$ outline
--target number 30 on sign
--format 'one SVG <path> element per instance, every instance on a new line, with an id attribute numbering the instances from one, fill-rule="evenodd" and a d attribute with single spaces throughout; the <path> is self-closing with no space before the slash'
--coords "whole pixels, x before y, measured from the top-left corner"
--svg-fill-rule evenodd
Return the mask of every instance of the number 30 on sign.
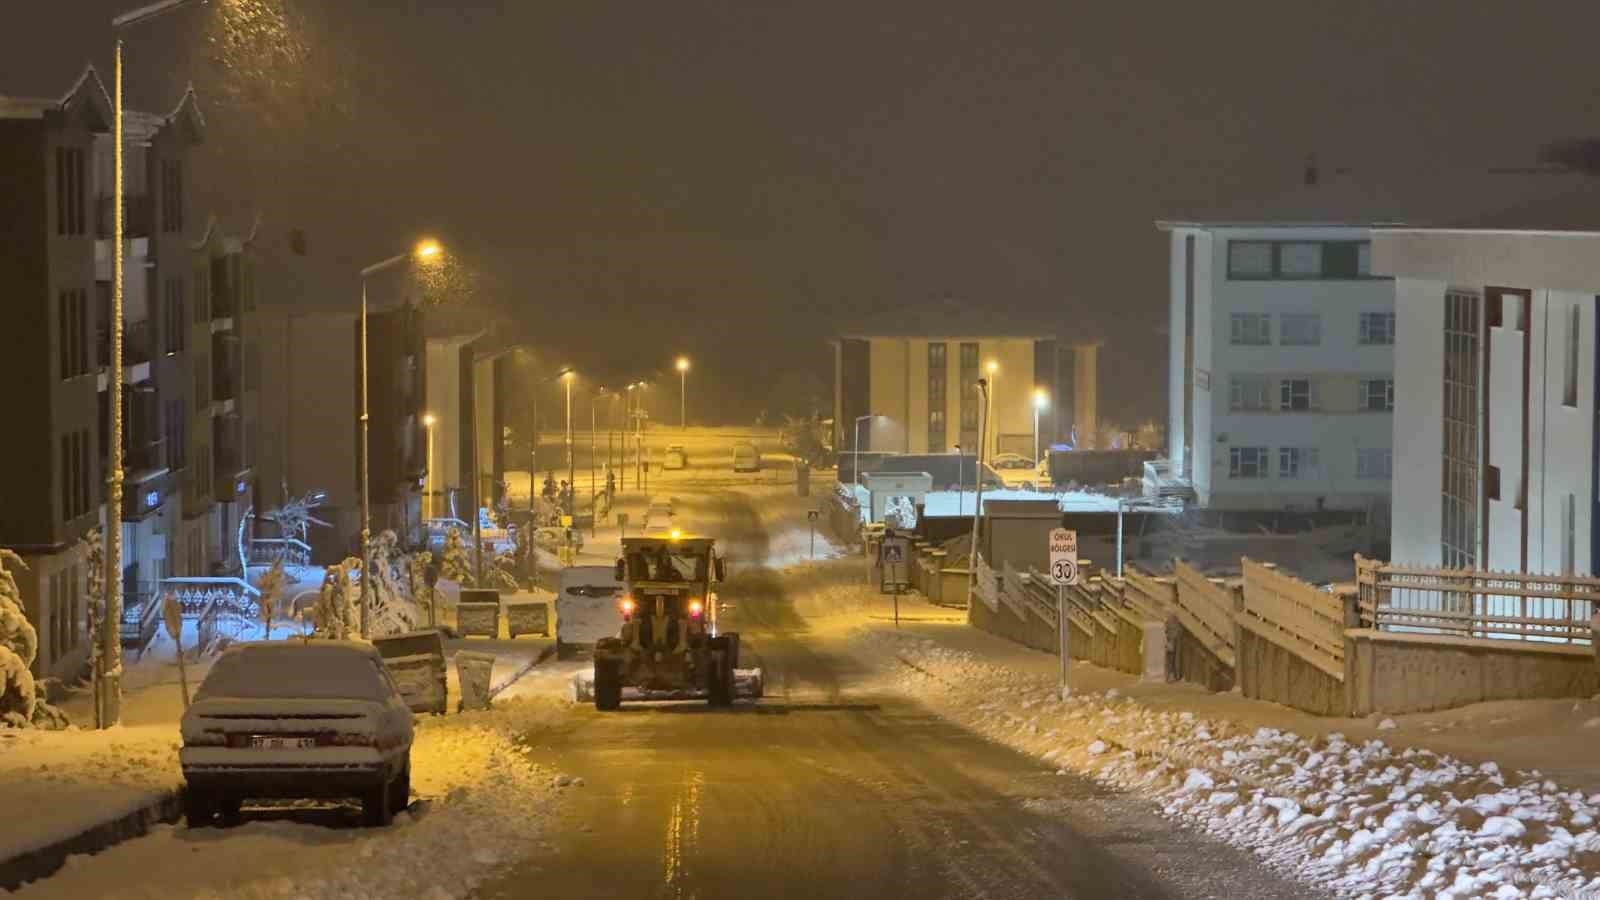
<path id="1" fill-rule="evenodd" d="M 1080 579 L 1078 564 L 1077 539 L 1076 531 L 1058 528 L 1051 531 L 1049 537 L 1049 568 L 1051 579 L 1056 585 L 1074 585 L 1079 583 Z"/>

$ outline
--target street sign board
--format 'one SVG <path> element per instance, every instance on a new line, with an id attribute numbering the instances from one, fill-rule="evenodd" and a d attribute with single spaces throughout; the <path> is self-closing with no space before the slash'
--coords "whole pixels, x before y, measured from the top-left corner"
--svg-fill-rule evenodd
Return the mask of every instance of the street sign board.
<path id="1" fill-rule="evenodd" d="M 1056 528 L 1049 533 L 1049 570 L 1052 582 L 1057 585 L 1074 585 L 1080 582 L 1078 563 L 1077 534 L 1075 530 Z"/>

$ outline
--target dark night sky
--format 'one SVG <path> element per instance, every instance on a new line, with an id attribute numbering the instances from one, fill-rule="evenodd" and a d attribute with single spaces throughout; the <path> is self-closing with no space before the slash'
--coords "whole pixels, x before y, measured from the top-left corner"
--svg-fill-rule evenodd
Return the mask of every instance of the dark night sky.
<path id="1" fill-rule="evenodd" d="M 353 288 L 350 271 L 425 232 L 438 233 L 486 274 L 496 296 L 584 367 L 611 367 L 618 376 L 664 367 L 678 349 L 693 353 L 702 397 L 743 393 L 752 413 L 779 372 L 808 367 L 827 377 L 830 319 L 952 293 L 980 308 L 1025 308 L 1047 329 L 1105 337 L 1106 405 L 1143 418 L 1164 413 L 1166 245 L 1151 221 L 1225 199 L 1271 195 L 1292 186 L 1309 151 L 1325 164 L 1370 169 L 1530 162 L 1542 141 L 1598 132 L 1592 43 L 1600 13 L 1594 2 L 1082 3 L 1035 0 L 983 5 L 945 0 L 853 2 L 376 2 L 247 1 L 290 8 L 307 51 L 297 73 L 278 67 L 263 81 L 247 59 L 219 68 L 202 39 L 219 14 L 214 6 L 146 26 L 130 37 L 130 101 L 165 107 L 191 78 L 209 115 L 208 205 L 240 220 L 252 210 L 306 228 L 333 297 Z M 31 11 L 0 32 L 0 93 L 60 92 L 86 58 L 109 70 L 109 18 L 133 0 L 2 1 Z"/>

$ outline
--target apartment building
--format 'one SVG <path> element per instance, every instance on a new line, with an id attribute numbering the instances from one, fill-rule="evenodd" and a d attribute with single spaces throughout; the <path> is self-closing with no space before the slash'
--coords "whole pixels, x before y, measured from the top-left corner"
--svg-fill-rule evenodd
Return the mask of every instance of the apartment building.
<path id="1" fill-rule="evenodd" d="M 1554 574 L 1600 575 L 1600 430 L 1596 427 L 1600 386 L 1595 350 L 1600 343 L 1600 192 L 1591 178 L 1571 174 L 1542 178 L 1549 191 L 1543 199 L 1524 198 L 1525 206 L 1443 227 L 1385 228 L 1374 233 L 1374 269 L 1397 279 L 1396 413 L 1404 425 L 1396 430 L 1392 559 L 1409 564 Z"/>
<path id="2" fill-rule="evenodd" d="M 1243 510 L 1387 510 L 1393 473 L 1395 308 L 1393 281 L 1372 272 L 1370 226 L 1321 222 L 1163 221 L 1156 225 L 1170 240 L 1169 459 L 1171 475 L 1190 483 L 1199 506 Z"/>
<path id="3" fill-rule="evenodd" d="M 983 441 L 986 453 L 1015 452 L 1032 456 L 1037 412 L 1040 444 L 1049 445 L 1070 432 L 1075 423 L 1061 415 L 1061 344 L 1042 324 L 955 302 L 941 302 L 886 313 L 850 326 L 831 341 L 835 366 L 834 447 L 909 453 L 943 453 L 960 447 L 969 452 L 978 447 L 983 401 L 976 384 L 981 379 L 988 379 L 991 401 L 990 418 Z M 1071 397 L 1094 395 L 1080 383 L 1092 379 L 1092 366 L 1080 374 L 1069 359 Z M 1076 406 L 1092 415 L 1093 403 L 1080 398 Z"/>

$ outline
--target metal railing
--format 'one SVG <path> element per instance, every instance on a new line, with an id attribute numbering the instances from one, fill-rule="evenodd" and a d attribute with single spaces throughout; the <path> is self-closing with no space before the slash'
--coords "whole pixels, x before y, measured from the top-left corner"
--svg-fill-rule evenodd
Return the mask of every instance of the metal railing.
<path id="1" fill-rule="evenodd" d="M 285 565 L 310 566 L 311 549 L 306 543 L 294 538 L 256 538 L 251 541 L 249 549 L 249 560 L 252 565 L 270 565 L 281 560 Z"/>
<path id="2" fill-rule="evenodd" d="M 160 603 L 154 590 L 124 591 L 124 603 L 119 628 L 120 640 L 124 649 L 133 651 L 136 659 L 142 656 L 154 638 L 160 619 Z"/>
<path id="3" fill-rule="evenodd" d="M 1600 597 L 1600 578 L 1572 575 L 1546 575 L 1515 572 L 1400 566 L 1356 556 L 1358 600 L 1362 623 L 1381 629 L 1448 634 L 1454 636 L 1582 643 L 1591 643 L 1590 618 Z"/>

